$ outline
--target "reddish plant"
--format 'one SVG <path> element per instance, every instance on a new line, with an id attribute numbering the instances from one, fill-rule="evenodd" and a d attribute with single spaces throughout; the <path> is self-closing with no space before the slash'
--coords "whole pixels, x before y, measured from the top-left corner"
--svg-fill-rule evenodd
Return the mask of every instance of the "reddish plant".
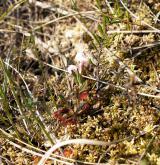
<path id="1" fill-rule="evenodd" d="M 89 94 L 88 91 L 82 91 L 79 95 L 79 99 L 80 101 L 87 100 L 89 98 Z"/>
<path id="2" fill-rule="evenodd" d="M 91 107 L 89 103 L 84 103 L 83 107 L 82 105 L 82 110 L 86 111 L 90 109 L 90 107 Z"/>
<path id="3" fill-rule="evenodd" d="M 61 109 L 53 113 L 53 117 L 59 121 L 62 125 L 66 126 L 67 125 L 76 124 L 76 120 L 74 118 L 70 117 L 68 117 L 69 113 L 71 113 L 72 110 L 70 109 L 64 108 L 62 109 Z"/>
<path id="4" fill-rule="evenodd" d="M 77 113 L 76 113 L 70 108 L 62 108 L 53 113 L 53 117 L 64 126 L 69 125 L 73 125 L 77 123 L 77 118 L 76 114 L 79 115 L 85 114 L 86 115 L 93 111 L 93 106 L 97 100 L 98 98 L 96 93 L 95 92 L 93 93 L 91 92 L 90 95 L 88 90 L 85 90 L 81 92 L 78 95 L 78 105 L 74 105 L 76 106 L 75 109 L 77 109 Z"/>
<path id="5" fill-rule="evenodd" d="M 76 119 L 75 119 L 72 117 L 71 117 L 65 120 L 65 122 L 66 125 L 73 125 L 77 123 Z"/>
<path id="6" fill-rule="evenodd" d="M 72 158 L 71 157 L 73 154 L 73 150 L 70 148 L 65 148 L 63 151 L 64 156 L 68 158 Z"/>
<path id="7" fill-rule="evenodd" d="M 84 103 L 78 113 L 79 115 L 82 114 L 88 114 L 91 107 L 92 106 L 88 103 Z"/>

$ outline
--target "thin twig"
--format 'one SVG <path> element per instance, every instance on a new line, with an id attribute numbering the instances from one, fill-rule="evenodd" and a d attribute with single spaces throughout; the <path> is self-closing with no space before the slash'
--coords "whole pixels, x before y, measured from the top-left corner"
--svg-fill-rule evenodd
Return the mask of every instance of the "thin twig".
<path id="1" fill-rule="evenodd" d="M 146 148 L 140 157 L 138 161 L 137 165 L 140 165 L 142 160 L 145 156 L 149 148 L 153 142 L 155 138 L 157 135 L 155 134 L 151 139 L 148 144 Z"/>
<path id="2" fill-rule="evenodd" d="M 152 43 L 148 44 L 135 47 L 132 47 L 131 50 L 135 50 L 143 48 L 149 48 L 160 45 L 160 41 L 159 41 Z"/>
<path id="3" fill-rule="evenodd" d="M 159 20 L 160 22 L 160 19 L 158 19 L 160 15 L 160 10 L 156 15 L 155 22 L 156 24 Z"/>
<path id="4" fill-rule="evenodd" d="M 148 33 L 146 34 L 151 33 L 157 33 L 157 30 L 122 30 L 116 29 L 118 30 L 110 30 L 105 33 L 109 34 L 113 34 L 117 33 L 124 34 L 143 34 Z"/>

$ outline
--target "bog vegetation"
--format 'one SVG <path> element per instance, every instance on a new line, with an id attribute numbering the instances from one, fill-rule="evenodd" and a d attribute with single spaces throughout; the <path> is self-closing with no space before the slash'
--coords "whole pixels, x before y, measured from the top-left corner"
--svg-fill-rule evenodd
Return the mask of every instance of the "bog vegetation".
<path id="1" fill-rule="evenodd" d="M 159 0 L 140 1 L 128 0 L 116 0 L 112 1 L 106 0 L 44 0 L 1 0 L 0 3 L 0 164 L 32 164 L 36 165 L 49 164 L 62 165 L 85 164 L 140 164 L 147 165 L 151 164 L 160 165 L 160 160 L 160 43 L 160 4 Z"/>

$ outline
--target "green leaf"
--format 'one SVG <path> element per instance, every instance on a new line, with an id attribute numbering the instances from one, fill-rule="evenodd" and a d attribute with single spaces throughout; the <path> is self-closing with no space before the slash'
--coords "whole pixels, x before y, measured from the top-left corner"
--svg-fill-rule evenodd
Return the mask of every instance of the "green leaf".
<path id="1" fill-rule="evenodd" d="M 106 31 L 107 24 L 108 26 L 111 22 L 111 19 L 107 16 L 104 14 L 103 13 L 102 22 L 103 33 L 107 32 Z"/>
<path id="2" fill-rule="evenodd" d="M 99 24 L 98 25 L 98 30 L 101 36 L 103 37 L 104 33 L 102 26 Z"/>
<path id="3" fill-rule="evenodd" d="M 96 0 L 96 5 L 101 11 L 101 4 L 100 0 Z"/>
<path id="4" fill-rule="evenodd" d="M 98 34 L 93 34 L 94 38 L 99 45 L 101 45 L 101 41 L 100 36 L 96 35 Z"/>

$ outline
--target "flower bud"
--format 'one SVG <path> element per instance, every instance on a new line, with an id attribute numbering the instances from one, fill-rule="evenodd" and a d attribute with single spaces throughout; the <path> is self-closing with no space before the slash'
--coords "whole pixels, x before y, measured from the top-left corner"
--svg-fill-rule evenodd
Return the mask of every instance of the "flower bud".
<path id="1" fill-rule="evenodd" d="M 83 51 L 78 51 L 80 52 L 77 52 L 75 59 L 76 63 L 77 61 L 78 69 L 79 73 L 82 73 L 82 70 L 87 67 L 88 67 L 89 63 L 89 58 L 85 55 Z"/>
<path id="2" fill-rule="evenodd" d="M 78 71 L 78 70 L 77 66 L 73 65 L 69 65 L 67 69 L 67 72 L 68 70 L 69 74 L 72 74 L 73 70 L 74 72 Z"/>

